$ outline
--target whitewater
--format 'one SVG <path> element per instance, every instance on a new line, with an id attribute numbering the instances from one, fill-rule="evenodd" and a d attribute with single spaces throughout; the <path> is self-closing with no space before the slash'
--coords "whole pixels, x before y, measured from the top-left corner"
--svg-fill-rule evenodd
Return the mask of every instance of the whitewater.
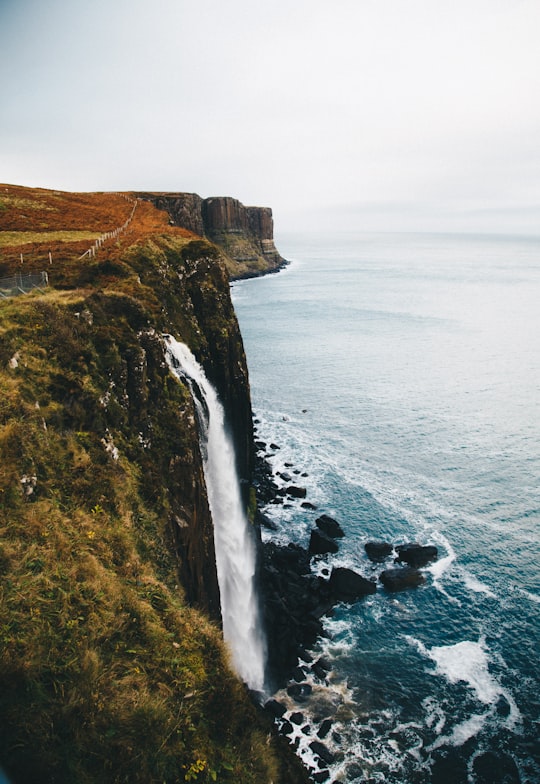
<path id="1" fill-rule="evenodd" d="M 188 383 L 196 407 L 208 500 L 213 523 L 216 560 L 224 638 L 230 649 L 235 670 L 252 690 L 263 690 L 265 677 L 265 641 L 260 615 L 255 582 L 256 562 L 255 541 L 243 506 L 233 444 L 226 425 L 224 409 L 214 388 L 207 378 L 203 369 L 187 346 L 171 336 L 165 336 L 169 366 L 175 375 Z"/>
<path id="2" fill-rule="evenodd" d="M 437 545 L 440 558 L 424 570 L 426 584 L 416 590 L 390 595 L 380 585 L 376 594 L 352 605 L 340 605 L 325 622 L 326 635 L 316 650 L 333 665 L 326 686 L 314 683 L 314 700 L 301 707 L 307 720 L 331 714 L 334 729 L 324 741 L 335 755 L 330 780 L 392 784 L 533 784 L 540 782 L 540 684 L 537 665 L 540 636 L 540 292 L 540 238 L 458 235 L 370 235 L 351 232 L 337 235 L 294 235 L 278 237 L 279 251 L 293 263 L 280 274 L 233 284 L 233 298 L 245 345 L 259 441 L 280 449 L 262 448 L 275 473 L 298 473 L 316 510 L 310 511 L 294 500 L 266 508 L 277 529 L 263 532 L 264 538 L 307 545 L 317 514 L 333 515 L 347 532 L 337 555 L 315 560 L 313 570 L 322 575 L 332 566 L 347 566 L 375 580 L 382 569 L 368 561 L 363 546 L 367 540 L 385 540 L 395 545 L 410 541 Z M 298 727 L 294 731 L 299 753 L 310 764 L 314 761 Z"/>

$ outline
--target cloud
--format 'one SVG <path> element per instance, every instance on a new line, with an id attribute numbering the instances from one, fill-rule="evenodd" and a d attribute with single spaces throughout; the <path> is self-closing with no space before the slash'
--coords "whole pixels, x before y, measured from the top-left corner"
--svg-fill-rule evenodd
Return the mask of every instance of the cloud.
<path id="1" fill-rule="evenodd" d="M 416 204 L 418 211 L 454 200 L 495 207 L 506 199 L 509 204 L 540 204 L 537 143 L 540 133 L 540 49 L 540 7 L 535 0 L 456 0 L 451 4 L 438 0 L 337 0 L 332 4 L 318 0 L 276 0 L 269 7 L 246 0 L 153 0 L 64 1 L 11 0 L 0 6 L 0 65 L 6 77 L 0 87 L 4 114 L 0 136 L 3 179 L 47 186 L 85 189 L 144 188 L 191 190 L 207 195 L 230 193 L 245 202 L 269 204 L 284 214 L 293 215 L 299 203 L 313 210 L 360 201 L 379 205 Z"/>

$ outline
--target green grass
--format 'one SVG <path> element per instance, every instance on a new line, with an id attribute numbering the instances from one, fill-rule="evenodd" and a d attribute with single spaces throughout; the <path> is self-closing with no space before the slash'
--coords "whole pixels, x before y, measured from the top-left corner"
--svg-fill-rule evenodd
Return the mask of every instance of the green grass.
<path id="1" fill-rule="evenodd" d="M 304 781 L 303 774 L 286 769 L 277 741 L 252 705 L 230 666 L 219 628 L 204 613 L 187 604 L 174 535 L 174 514 L 188 520 L 196 533 L 204 503 L 193 496 L 194 481 L 200 471 L 194 412 L 188 391 L 169 375 L 161 352 L 158 333 L 167 329 L 203 352 L 214 334 L 230 342 L 234 335 L 227 285 L 210 245 L 187 246 L 163 239 L 149 246 L 132 248 L 115 269 L 81 267 L 72 274 L 86 280 L 84 290 L 54 291 L 1 303 L 0 323 L 0 763 L 15 782 L 167 784 L 186 781 L 252 784 Z"/>
<path id="2" fill-rule="evenodd" d="M 0 231 L 0 247 L 6 247 L 17 246 L 27 244 L 54 242 L 76 242 L 86 240 L 91 241 L 97 239 L 101 234 L 97 232 L 92 232 L 81 230 L 66 230 L 64 231 Z"/>

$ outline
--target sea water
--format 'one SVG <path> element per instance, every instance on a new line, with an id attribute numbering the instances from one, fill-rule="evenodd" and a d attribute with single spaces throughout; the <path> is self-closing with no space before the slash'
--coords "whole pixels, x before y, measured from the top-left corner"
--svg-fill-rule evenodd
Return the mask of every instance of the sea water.
<path id="1" fill-rule="evenodd" d="M 327 684 L 306 712 L 332 715 L 333 731 L 324 741 L 336 754 L 331 780 L 401 784 L 540 782 L 540 681 L 539 677 L 540 603 L 540 238 L 530 237 L 343 233 L 334 236 L 308 235 L 278 237 L 280 252 L 293 263 L 280 274 L 233 284 L 233 298 L 245 344 L 259 440 L 281 448 L 265 450 L 275 472 L 295 472 L 295 484 L 303 483 L 317 511 L 306 510 L 298 500 L 267 509 L 278 529 L 263 536 L 307 545 L 317 515 L 332 514 L 347 532 L 338 553 L 312 565 L 320 573 L 334 565 L 345 565 L 373 578 L 393 564 L 371 565 L 362 546 L 368 539 L 437 545 L 440 557 L 425 570 L 426 585 L 404 593 L 388 594 L 380 585 L 376 594 L 352 605 L 340 605 L 325 622 L 327 636 L 317 647 L 333 666 Z M 298 732 L 299 753 L 309 761 L 309 747 Z"/>

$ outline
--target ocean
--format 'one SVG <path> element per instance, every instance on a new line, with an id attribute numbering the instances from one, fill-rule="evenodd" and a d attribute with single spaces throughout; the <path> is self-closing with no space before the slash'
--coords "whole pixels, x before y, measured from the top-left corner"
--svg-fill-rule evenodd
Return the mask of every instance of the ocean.
<path id="1" fill-rule="evenodd" d="M 326 636 L 316 647 L 332 666 L 326 687 L 314 691 L 312 702 L 301 706 L 308 722 L 330 710 L 334 726 L 324 743 L 335 754 L 330 781 L 406 784 L 536 784 L 540 781 L 540 538 L 540 238 L 511 236 L 365 233 L 279 235 L 276 245 L 291 264 L 279 274 L 234 283 L 232 293 L 246 349 L 258 439 L 280 448 L 264 450 L 275 472 L 293 472 L 317 510 L 305 510 L 299 500 L 267 508 L 277 531 L 263 530 L 263 538 L 306 545 L 318 514 L 334 516 L 346 532 L 338 553 L 313 561 L 314 572 L 344 565 L 374 579 L 393 563 L 371 564 L 363 548 L 368 540 L 437 545 L 439 557 L 424 570 L 426 584 L 394 595 L 379 585 L 377 593 L 351 605 L 339 605 L 325 623 Z M 307 732 L 295 727 L 297 751 L 308 763 L 314 761 Z"/>

